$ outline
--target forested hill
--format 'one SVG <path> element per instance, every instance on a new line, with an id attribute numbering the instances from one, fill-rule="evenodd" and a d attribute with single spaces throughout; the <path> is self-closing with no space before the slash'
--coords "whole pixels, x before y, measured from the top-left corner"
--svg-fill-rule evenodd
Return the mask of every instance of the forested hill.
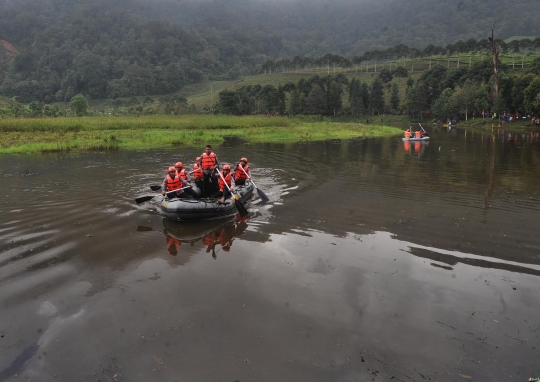
<path id="1" fill-rule="evenodd" d="M 255 73 L 265 61 L 297 56 L 321 56 L 330 52 L 352 57 L 368 50 L 381 49 L 403 43 L 416 48 L 424 48 L 427 44 L 445 45 L 460 39 L 485 38 L 495 23 L 498 38 L 540 35 L 540 25 L 533 20 L 540 12 L 540 3 L 536 0 L 517 0 L 511 3 L 492 0 L 333 0 L 115 0 L 0 0 L 0 39 L 13 46 L 19 54 L 14 56 L 0 47 L 0 94 L 10 97 L 17 96 L 23 102 L 38 100 L 48 102 L 69 100 L 75 94 L 82 93 L 92 98 L 171 93 L 185 85 L 209 78 L 215 80 L 236 78 L 242 74 Z"/>

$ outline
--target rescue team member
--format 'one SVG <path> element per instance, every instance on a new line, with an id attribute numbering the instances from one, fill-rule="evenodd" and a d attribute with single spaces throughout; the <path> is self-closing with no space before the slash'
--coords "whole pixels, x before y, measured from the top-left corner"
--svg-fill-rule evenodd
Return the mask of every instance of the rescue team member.
<path id="1" fill-rule="evenodd" d="M 177 191 L 173 193 L 169 193 L 170 191 L 177 190 L 183 187 L 192 187 L 189 183 L 177 175 L 175 167 L 168 167 L 168 173 L 163 182 L 162 187 L 162 195 L 166 194 L 169 198 L 173 197 L 182 198 L 190 198 L 188 197 L 198 198 L 197 194 L 194 190 L 190 188 L 186 188 L 182 190 Z"/>
<path id="2" fill-rule="evenodd" d="M 404 132 L 404 137 L 407 138 L 411 138 L 411 130 L 410 128 L 408 129 Z"/>
<path id="3" fill-rule="evenodd" d="M 422 131 L 418 130 L 415 132 L 415 137 L 417 138 L 421 138 L 422 133 L 420 132 Z"/>
<path id="4" fill-rule="evenodd" d="M 192 171 L 195 183 L 199 189 L 203 190 L 203 183 L 204 175 L 202 170 L 201 169 L 199 164 L 201 160 L 201 157 L 197 157 L 195 162 L 193 166 L 193 171 Z"/>
<path id="5" fill-rule="evenodd" d="M 225 199 L 230 197 L 231 195 L 226 185 L 227 184 L 231 190 L 234 188 L 234 178 L 232 177 L 230 165 L 224 164 L 222 167 L 222 173 L 223 179 L 220 176 L 218 181 L 219 185 L 219 191 L 211 196 L 215 198 L 222 197 L 217 203 L 224 203 Z M 225 183 L 223 180 L 225 178 Z"/>
<path id="6" fill-rule="evenodd" d="M 188 182 L 191 182 L 189 175 L 189 174 L 183 166 L 183 163 L 181 162 L 177 162 L 175 165 L 175 170 L 176 168 L 177 175 L 183 179 Z"/>
<path id="7" fill-rule="evenodd" d="M 235 183 L 237 186 L 241 185 L 245 185 L 246 178 L 247 179 L 251 177 L 251 176 L 247 158 L 243 157 L 237 165 L 236 172 L 234 177 L 235 181 Z"/>
<path id="8" fill-rule="evenodd" d="M 201 169 L 202 169 L 204 177 L 203 178 L 203 196 L 210 197 L 215 190 L 217 190 L 218 176 L 215 171 L 219 166 L 217 155 L 213 153 L 211 145 L 207 145 L 199 163 Z"/>

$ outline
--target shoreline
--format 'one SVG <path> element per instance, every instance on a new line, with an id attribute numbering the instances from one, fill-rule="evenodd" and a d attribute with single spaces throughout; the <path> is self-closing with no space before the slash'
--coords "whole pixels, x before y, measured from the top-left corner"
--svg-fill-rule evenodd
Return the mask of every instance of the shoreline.
<path id="1" fill-rule="evenodd" d="M 150 148 L 169 146 L 195 146 L 203 144 L 220 144 L 228 137 L 239 137 L 247 143 L 290 143 L 336 139 L 349 139 L 361 137 L 378 137 L 397 136 L 402 134 L 402 130 L 395 127 L 360 124 L 356 122 L 334 122 L 314 117 L 305 117 L 225 116 L 189 115 L 181 116 L 105 117 L 14 119 L 0 119 L 0 154 L 21 154 L 69 151 L 81 151 Z"/>

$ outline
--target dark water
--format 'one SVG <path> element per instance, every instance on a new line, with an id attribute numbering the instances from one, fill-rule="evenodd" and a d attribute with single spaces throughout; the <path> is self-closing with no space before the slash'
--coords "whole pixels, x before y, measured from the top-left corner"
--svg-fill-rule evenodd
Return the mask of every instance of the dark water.
<path id="1" fill-rule="evenodd" d="M 186 149 L 0 157 L 0 381 L 366 381 L 395 379 L 405 381 L 507 380 L 522 381 L 540 374 L 540 180 L 540 143 L 536 134 L 475 134 L 452 130 L 432 132 L 432 142 L 406 145 L 398 138 L 281 145 L 246 145 L 233 141 L 215 149 L 222 160 L 234 162 L 244 155 L 250 159 L 257 184 L 272 200 L 264 206 L 254 197 L 247 222 L 234 217 L 218 221 L 182 224 L 165 220 L 158 214 L 159 198 L 137 207 L 132 199 L 151 192 L 147 185 L 159 183 L 167 166 L 178 160 L 189 162 L 202 150 Z"/>

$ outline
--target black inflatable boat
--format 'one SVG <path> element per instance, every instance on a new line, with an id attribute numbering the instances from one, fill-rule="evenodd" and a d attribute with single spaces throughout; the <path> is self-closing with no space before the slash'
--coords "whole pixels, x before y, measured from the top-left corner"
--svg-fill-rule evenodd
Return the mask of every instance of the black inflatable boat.
<path id="1" fill-rule="evenodd" d="M 174 199 L 165 198 L 161 204 L 161 209 L 164 216 L 170 219 L 184 221 L 194 220 L 213 219 L 236 214 L 237 210 L 234 197 L 227 199 L 223 204 L 219 204 L 216 199 L 184 199 L 172 198 Z M 234 193 L 239 196 L 239 200 L 243 203 L 251 197 L 255 188 L 251 182 L 246 182 L 245 186 L 237 186 Z"/>

